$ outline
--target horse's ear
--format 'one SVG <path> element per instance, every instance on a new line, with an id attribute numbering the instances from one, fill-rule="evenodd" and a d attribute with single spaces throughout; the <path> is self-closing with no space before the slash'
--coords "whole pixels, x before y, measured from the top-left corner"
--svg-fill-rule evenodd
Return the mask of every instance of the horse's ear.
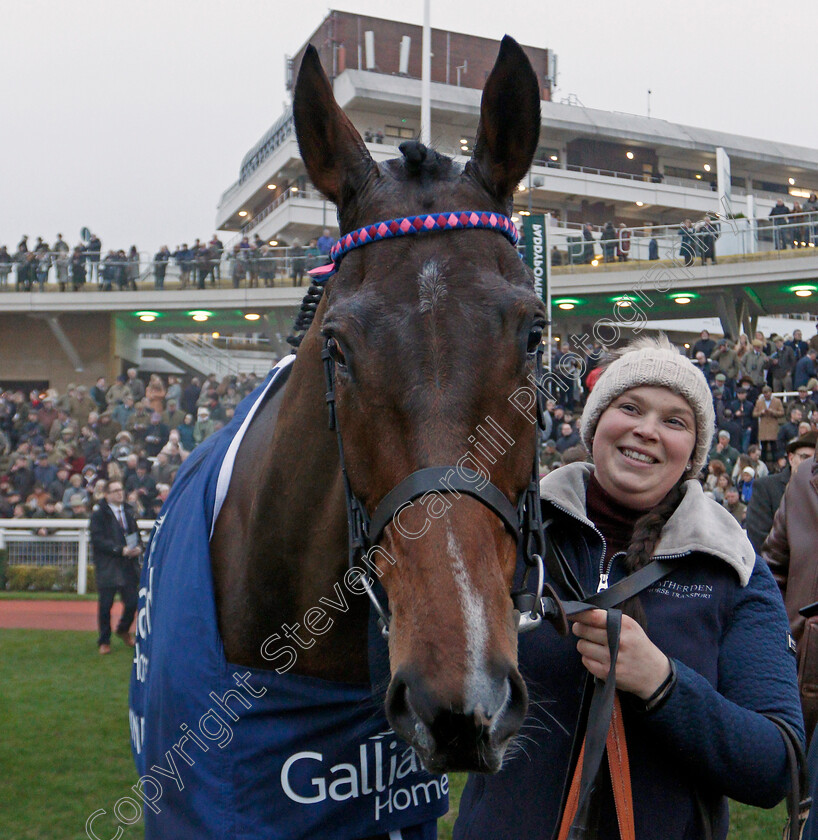
<path id="1" fill-rule="evenodd" d="M 376 168 L 360 135 L 335 101 L 331 85 L 321 65 L 316 49 L 309 44 L 303 57 L 294 92 L 293 111 L 296 134 L 301 155 L 312 183 L 330 200 L 340 206 L 366 179 Z"/>
<path id="2" fill-rule="evenodd" d="M 537 78 L 525 53 L 513 38 L 505 36 L 502 41 L 496 62 L 486 82 L 482 95 L 480 119 L 472 159 L 467 166 L 467 172 L 477 178 L 499 201 L 506 202 L 511 198 L 520 180 L 529 169 L 538 144 L 540 128 L 540 98 Z"/>

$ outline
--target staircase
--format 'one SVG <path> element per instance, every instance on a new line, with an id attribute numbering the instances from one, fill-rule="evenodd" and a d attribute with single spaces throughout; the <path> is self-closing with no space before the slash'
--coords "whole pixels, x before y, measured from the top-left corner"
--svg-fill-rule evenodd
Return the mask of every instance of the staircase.
<path id="1" fill-rule="evenodd" d="M 205 376 L 212 373 L 219 379 L 227 376 L 253 372 L 260 376 L 266 375 L 273 363 L 273 353 L 268 351 L 248 350 L 226 350 L 215 346 L 209 336 L 170 333 L 157 337 L 143 336 L 138 340 L 143 360 L 153 358 L 163 358 L 180 367 L 185 373 Z"/>

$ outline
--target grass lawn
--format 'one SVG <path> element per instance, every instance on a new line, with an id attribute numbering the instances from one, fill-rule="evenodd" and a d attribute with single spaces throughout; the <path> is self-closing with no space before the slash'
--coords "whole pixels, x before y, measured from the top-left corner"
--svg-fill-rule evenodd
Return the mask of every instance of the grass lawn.
<path id="1" fill-rule="evenodd" d="M 84 827 L 88 816 L 101 808 L 109 812 L 93 824 L 99 838 L 113 837 L 118 823 L 111 813 L 118 799 L 128 795 L 136 777 L 130 753 L 127 713 L 127 694 L 131 659 L 130 650 L 114 639 L 112 656 L 104 657 L 97 655 L 94 632 L 0 630 L 0 717 L 3 721 L 0 745 L 0 833 L 2 840 L 38 840 L 45 837 L 60 840 L 88 840 Z M 780 836 L 785 813 L 783 804 L 770 812 L 733 804 L 730 840 L 766 840 Z M 440 824 L 439 840 L 450 840 L 458 799 L 466 777 L 456 774 L 451 777 L 452 810 Z M 122 840 L 144 840 L 141 824 L 123 827 Z"/>

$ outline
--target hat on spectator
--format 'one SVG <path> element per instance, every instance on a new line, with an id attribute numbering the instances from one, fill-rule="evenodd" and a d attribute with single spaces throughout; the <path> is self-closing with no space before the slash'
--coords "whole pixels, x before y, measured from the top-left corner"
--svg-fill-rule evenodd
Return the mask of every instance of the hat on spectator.
<path id="1" fill-rule="evenodd" d="M 556 447 L 556 443 L 554 439 L 549 439 L 545 441 L 544 446 L 547 447 L 552 447 L 552 448 Z"/>
<path id="2" fill-rule="evenodd" d="M 80 506 L 85 504 L 85 497 L 81 494 L 72 494 L 69 498 L 69 506 L 72 507 Z"/>
<path id="3" fill-rule="evenodd" d="M 807 383 L 808 390 L 814 390 L 818 389 L 818 379 L 812 377 Z"/>
<path id="4" fill-rule="evenodd" d="M 808 391 L 809 389 L 807 384 L 803 384 L 799 386 L 798 385 L 797 391 Z"/>
<path id="5" fill-rule="evenodd" d="M 755 471 L 751 466 L 747 466 L 742 469 L 742 474 L 744 475 L 745 474 L 753 476 L 755 475 Z"/>
<path id="6" fill-rule="evenodd" d="M 717 373 L 719 374 L 716 374 L 715 379 L 720 382 L 725 382 L 727 378 L 725 374 L 721 373 Z"/>
<path id="7" fill-rule="evenodd" d="M 754 339 L 752 342 L 752 346 L 758 348 L 763 348 L 764 344 L 763 340 L 758 339 Z"/>
<path id="8" fill-rule="evenodd" d="M 132 441 L 132 435 L 127 431 L 123 430 L 116 434 L 115 440 L 118 441 L 122 440 L 126 440 L 130 442 Z"/>
<path id="9" fill-rule="evenodd" d="M 786 451 L 789 455 L 801 448 L 808 447 L 815 449 L 818 444 L 818 431 L 810 431 L 803 435 L 790 441 L 786 447 Z"/>

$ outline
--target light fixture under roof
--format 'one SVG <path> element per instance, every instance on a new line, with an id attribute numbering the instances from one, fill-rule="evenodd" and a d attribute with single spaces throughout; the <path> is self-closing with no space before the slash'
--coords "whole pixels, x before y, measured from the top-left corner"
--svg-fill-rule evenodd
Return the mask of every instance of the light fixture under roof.
<path id="1" fill-rule="evenodd" d="M 789 177 L 788 180 L 788 182 L 790 186 L 794 186 L 796 182 L 794 178 L 793 177 Z"/>
<path id="2" fill-rule="evenodd" d="M 550 156 L 550 160 L 555 162 L 558 160 L 558 156 L 556 154 L 553 154 Z"/>
<path id="3" fill-rule="evenodd" d="M 574 298 L 557 298 L 552 301 L 560 309 L 568 311 L 573 309 L 584 302 L 583 300 Z"/>
<path id="4" fill-rule="evenodd" d="M 699 297 L 699 294 L 692 292 L 680 291 L 669 295 L 670 298 L 676 303 L 680 305 L 687 305 Z"/>
<path id="5" fill-rule="evenodd" d="M 260 319 L 260 314 L 256 313 L 246 313 L 244 316 L 245 319 L 249 321 L 256 321 Z"/>
<path id="6" fill-rule="evenodd" d="M 633 160 L 634 158 L 634 154 L 632 151 L 628 151 L 626 154 L 626 156 L 629 160 Z"/>
<path id="7" fill-rule="evenodd" d="M 238 215 L 241 217 L 245 217 L 248 215 L 249 211 L 245 210 L 242 210 L 238 212 Z"/>
<path id="8" fill-rule="evenodd" d="M 199 322 L 204 322 L 208 320 L 213 314 L 212 312 L 203 310 L 192 310 L 187 313 L 194 321 Z"/>
<path id="9" fill-rule="evenodd" d="M 267 185 L 267 189 L 270 190 L 275 190 L 276 188 L 276 184 L 272 183 L 268 184 Z"/>
<path id="10" fill-rule="evenodd" d="M 637 201 L 635 202 L 636 206 L 640 207 L 644 206 L 644 202 L 640 201 Z"/>
<path id="11" fill-rule="evenodd" d="M 711 166 L 709 163 L 705 163 L 703 167 L 706 172 L 710 172 L 711 170 Z"/>
<path id="12" fill-rule="evenodd" d="M 153 322 L 159 317 L 159 313 L 152 311 L 140 311 L 135 313 L 140 320 L 144 322 Z"/>
<path id="13" fill-rule="evenodd" d="M 809 297 L 813 294 L 812 290 L 808 289 L 800 289 L 795 291 L 795 295 L 801 297 Z"/>

